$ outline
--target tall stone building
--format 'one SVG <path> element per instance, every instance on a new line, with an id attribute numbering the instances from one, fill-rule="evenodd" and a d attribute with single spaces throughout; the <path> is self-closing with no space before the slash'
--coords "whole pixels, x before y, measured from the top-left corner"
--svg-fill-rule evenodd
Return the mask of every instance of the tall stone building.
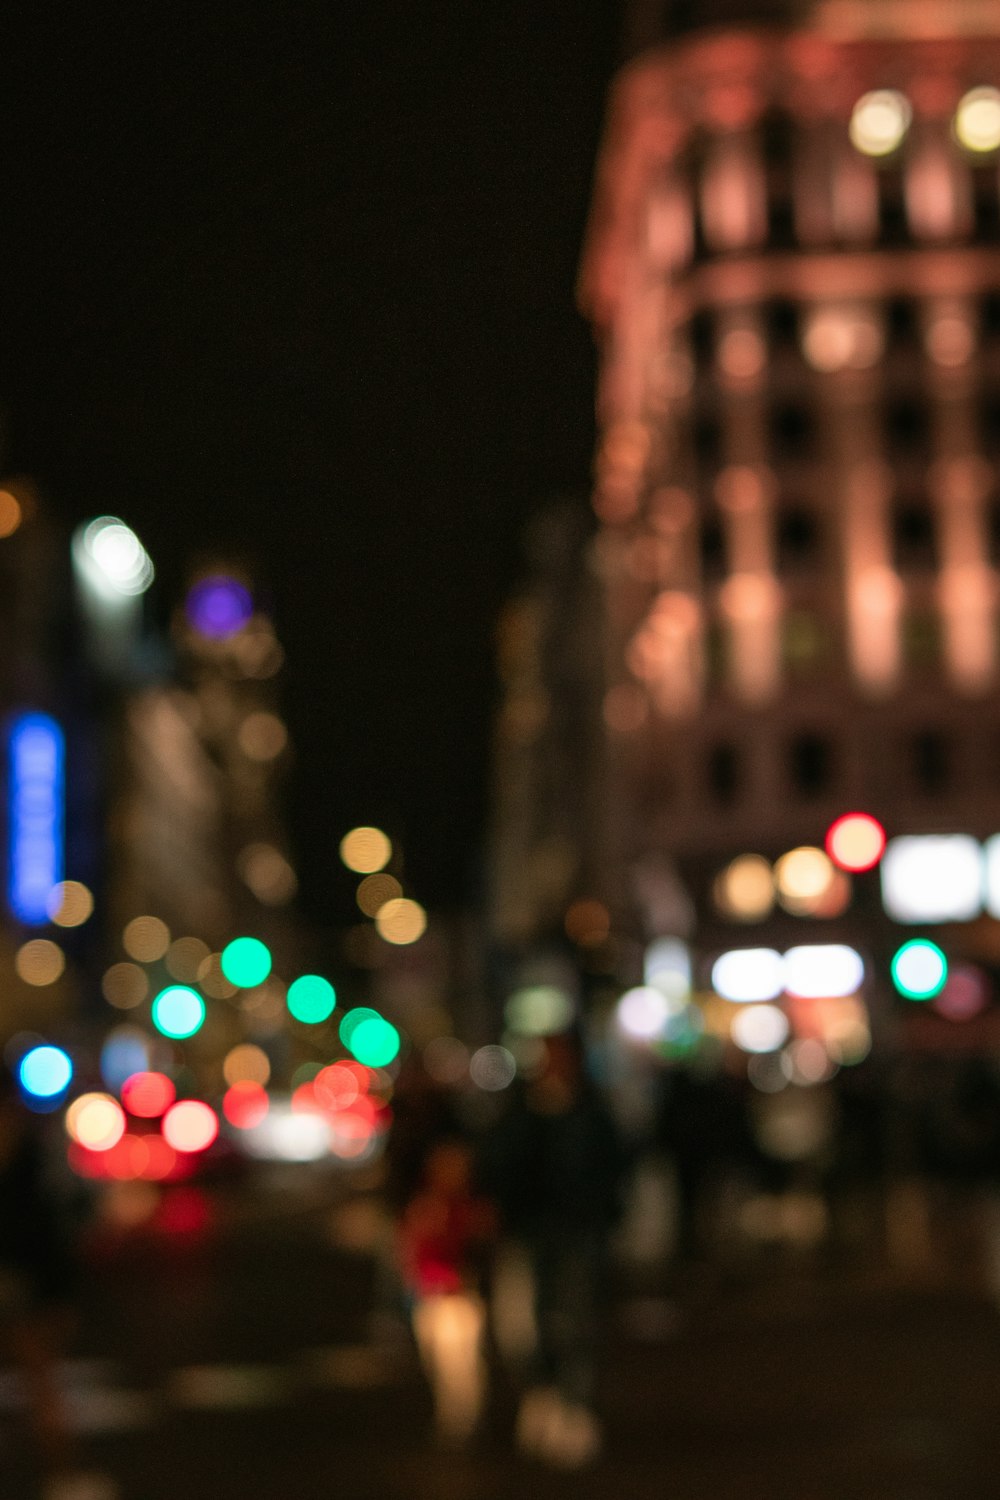
<path id="1" fill-rule="evenodd" d="M 581 274 L 580 298 L 601 346 L 595 561 L 603 586 L 604 770 L 594 789 L 603 896 L 623 929 L 645 941 L 671 935 L 694 943 L 695 988 L 743 1001 L 781 998 L 780 975 L 729 997 L 714 965 L 722 953 L 813 948 L 819 965 L 848 946 L 864 957 L 867 996 L 891 992 L 890 958 L 906 940 L 933 938 L 951 965 L 952 1011 L 984 1009 L 998 955 L 995 833 L 1000 829 L 1000 592 L 1000 9 L 981 0 L 824 0 L 816 3 L 637 4 L 631 58 L 614 84 Z M 875 816 L 891 839 L 882 866 L 863 872 L 867 859 L 823 844 L 836 819 L 855 810 Z M 846 998 L 847 981 L 831 979 L 825 988 Z M 915 990 L 928 999 L 944 971 Z"/>

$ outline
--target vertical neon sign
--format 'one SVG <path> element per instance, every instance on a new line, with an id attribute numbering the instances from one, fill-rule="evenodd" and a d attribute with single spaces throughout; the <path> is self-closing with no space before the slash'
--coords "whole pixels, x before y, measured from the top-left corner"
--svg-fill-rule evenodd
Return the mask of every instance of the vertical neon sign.
<path id="1" fill-rule="evenodd" d="M 64 838 L 64 738 L 60 726 L 48 715 L 32 711 L 15 717 L 8 730 L 8 830 L 7 901 L 13 917 L 27 925 L 42 925 L 49 921 L 48 905 L 53 887 L 63 878 Z"/>

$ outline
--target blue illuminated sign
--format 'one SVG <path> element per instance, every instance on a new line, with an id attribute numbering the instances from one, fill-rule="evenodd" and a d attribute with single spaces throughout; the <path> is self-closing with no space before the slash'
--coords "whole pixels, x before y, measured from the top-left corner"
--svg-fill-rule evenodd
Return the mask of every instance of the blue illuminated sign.
<path id="1" fill-rule="evenodd" d="M 60 726 L 48 715 L 32 712 L 19 715 L 10 724 L 8 735 L 8 907 L 15 918 L 26 925 L 42 925 L 50 921 L 48 909 L 52 888 L 63 879 L 64 837 L 64 738 Z"/>

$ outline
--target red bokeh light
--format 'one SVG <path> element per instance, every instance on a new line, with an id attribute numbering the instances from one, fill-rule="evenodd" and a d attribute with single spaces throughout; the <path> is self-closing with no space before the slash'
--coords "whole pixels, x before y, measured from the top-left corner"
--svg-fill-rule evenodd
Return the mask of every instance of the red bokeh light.
<path id="1" fill-rule="evenodd" d="M 138 1072 L 127 1079 L 121 1087 L 122 1103 L 131 1115 L 141 1118 L 157 1118 L 165 1114 L 174 1101 L 176 1092 L 173 1083 L 165 1074 L 157 1072 Z"/>
<path id="2" fill-rule="evenodd" d="M 269 1100 L 266 1090 L 259 1084 L 248 1080 L 235 1083 L 225 1093 L 222 1106 L 224 1115 L 231 1125 L 240 1129 L 248 1129 L 260 1123 L 267 1115 L 269 1108 Z"/>
<path id="3" fill-rule="evenodd" d="M 868 813 L 852 812 L 842 816 L 831 825 L 826 836 L 826 850 L 831 860 L 841 869 L 853 873 L 859 873 L 875 868 L 882 856 L 886 843 L 886 834 L 881 824 Z"/>

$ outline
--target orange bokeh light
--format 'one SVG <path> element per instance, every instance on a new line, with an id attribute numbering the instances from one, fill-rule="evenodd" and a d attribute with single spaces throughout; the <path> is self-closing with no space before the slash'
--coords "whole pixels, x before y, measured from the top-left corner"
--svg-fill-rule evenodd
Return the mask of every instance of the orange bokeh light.
<path id="1" fill-rule="evenodd" d="M 207 1149 L 217 1137 L 219 1125 L 218 1118 L 213 1110 L 204 1102 L 196 1100 L 184 1100 L 173 1105 L 163 1118 L 163 1137 L 175 1151 L 183 1153 L 196 1153 Z"/>

